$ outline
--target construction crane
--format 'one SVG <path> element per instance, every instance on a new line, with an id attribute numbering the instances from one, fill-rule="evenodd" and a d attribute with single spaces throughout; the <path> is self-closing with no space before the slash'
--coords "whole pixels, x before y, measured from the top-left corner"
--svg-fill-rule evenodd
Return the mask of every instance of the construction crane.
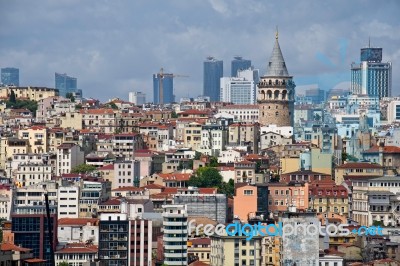
<path id="1" fill-rule="evenodd" d="M 163 81 L 164 77 L 172 77 L 170 78 L 179 77 L 190 77 L 186 75 L 175 74 L 169 73 L 164 73 L 164 68 L 161 68 L 159 73 L 157 73 L 157 76 L 159 84 L 159 104 L 163 104 L 164 103 L 163 100 L 164 93 L 163 88 Z"/>

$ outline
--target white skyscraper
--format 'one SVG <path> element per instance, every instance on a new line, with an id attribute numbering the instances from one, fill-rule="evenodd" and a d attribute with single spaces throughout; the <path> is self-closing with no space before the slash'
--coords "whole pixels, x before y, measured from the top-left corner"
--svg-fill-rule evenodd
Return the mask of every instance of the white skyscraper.
<path id="1" fill-rule="evenodd" d="M 235 104 L 254 104 L 256 95 L 256 86 L 258 82 L 258 70 L 250 68 L 242 71 L 238 71 L 238 77 L 225 77 L 221 78 L 220 101 L 225 102 L 231 102 Z"/>
<path id="2" fill-rule="evenodd" d="M 146 103 L 146 94 L 141 92 L 130 92 L 129 95 L 129 102 L 131 102 L 135 104 L 136 105 L 142 105 Z"/>

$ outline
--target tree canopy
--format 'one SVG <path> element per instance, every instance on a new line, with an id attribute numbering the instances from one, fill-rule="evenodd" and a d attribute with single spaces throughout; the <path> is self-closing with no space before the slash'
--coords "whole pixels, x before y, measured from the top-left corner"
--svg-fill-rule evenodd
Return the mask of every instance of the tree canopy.
<path id="1" fill-rule="evenodd" d="M 95 166 L 86 164 L 82 164 L 78 165 L 73 168 L 72 167 L 71 173 L 88 173 L 93 171 L 97 169 Z"/>
<path id="2" fill-rule="evenodd" d="M 200 187 L 213 188 L 217 188 L 219 193 L 225 194 L 229 197 L 232 197 L 234 193 L 234 183 L 232 179 L 227 183 L 223 181 L 223 178 L 217 169 L 212 167 L 202 167 L 197 170 L 196 174 L 192 176 L 188 182 L 190 186 Z"/>

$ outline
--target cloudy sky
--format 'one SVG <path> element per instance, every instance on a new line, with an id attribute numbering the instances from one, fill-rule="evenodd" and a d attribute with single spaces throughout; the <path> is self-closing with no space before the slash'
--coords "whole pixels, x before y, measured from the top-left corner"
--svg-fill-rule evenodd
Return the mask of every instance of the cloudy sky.
<path id="1" fill-rule="evenodd" d="M 177 99 L 189 96 L 194 97 L 202 94 L 203 62 L 206 57 L 211 55 L 223 60 L 225 76 L 230 74 L 230 62 L 236 54 L 252 60 L 253 64 L 263 74 L 274 43 L 276 24 L 279 28 L 279 40 L 290 74 L 294 76 L 298 85 L 317 83 L 324 89 L 341 86 L 350 80 L 350 63 L 359 61 L 359 49 L 368 45 L 368 38 L 371 37 L 371 45 L 384 48 L 383 60 L 393 62 L 393 88 L 395 96 L 400 93 L 400 15 L 400 1 L 390 0 L 380 2 L 367 0 L 319 1 L 211 0 L 62 0 L 15 1 L 0 0 L 0 67 L 20 67 L 20 85 L 28 85 L 54 87 L 54 72 L 66 73 L 78 78 L 78 87 L 83 90 L 84 96 L 105 100 L 115 97 L 127 99 L 129 91 L 144 91 L 147 95 L 147 100 L 152 101 L 152 75 L 162 67 L 168 72 L 191 76 L 187 78 L 176 78 L 174 82 Z"/>

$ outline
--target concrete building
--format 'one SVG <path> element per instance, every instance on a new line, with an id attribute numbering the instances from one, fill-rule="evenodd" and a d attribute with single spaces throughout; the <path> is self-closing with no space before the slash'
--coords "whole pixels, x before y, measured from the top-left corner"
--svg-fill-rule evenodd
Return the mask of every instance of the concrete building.
<path id="1" fill-rule="evenodd" d="M 72 93 L 73 94 L 78 92 L 77 85 L 77 78 L 72 77 L 67 75 L 68 74 L 55 73 L 55 88 L 59 91 L 59 95 L 65 97 L 68 93 Z"/>
<path id="2" fill-rule="evenodd" d="M 56 174 L 59 175 L 70 173 L 72 169 L 73 168 L 78 165 L 83 164 L 85 161 L 84 157 L 84 153 L 79 145 L 72 143 L 63 143 L 63 144 L 57 147 L 57 157 Z"/>
<path id="3" fill-rule="evenodd" d="M 110 196 L 111 188 L 111 183 L 106 181 L 101 182 L 85 181 L 81 181 L 80 184 L 79 210 L 79 218 L 90 218 L 97 215 L 98 208 L 100 203 L 107 200 Z"/>
<path id="4" fill-rule="evenodd" d="M 271 212 L 283 212 L 287 210 L 289 206 L 295 206 L 299 210 L 307 210 L 309 207 L 309 184 L 306 182 L 301 182 L 294 181 L 287 183 L 270 183 L 268 188 L 269 190 L 268 207 Z"/>
<path id="5" fill-rule="evenodd" d="M 282 266 L 303 265 L 319 265 L 319 234 L 318 230 L 312 232 L 317 232 L 314 234 L 309 234 L 304 230 L 297 230 L 297 234 L 289 236 L 283 236 L 282 239 L 283 244 L 282 247 Z M 296 209 L 290 206 L 289 207 L 289 211 L 283 214 L 281 220 L 283 226 L 291 224 L 294 229 L 296 225 L 301 224 L 306 226 L 311 224 L 318 225 L 318 220 L 315 213 L 311 212 L 296 212 Z"/>
<path id="6" fill-rule="evenodd" d="M 96 218 L 63 218 L 59 219 L 58 218 L 57 231 L 59 245 L 65 245 L 69 243 L 86 243 L 91 244 L 98 245 L 99 241 L 99 220 Z"/>
<path id="7" fill-rule="evenodd" d="M 392 90 L 392 66 L 391 62 L 383 63 L 382 60 L 382 48 L 373 48 L 370 47 L 366 48 L 361 48 L 361 63 L 357 64 L 353 63 L 351 66 L 351 90 L 352 94 L 361 94 L 373 96 L 378 96 L 380 99 L 384 97 L 390 97 Z"/>
<path id="8" fill-rule="evenodd" d="M 120 134 L 115 134 L 112 139 L 112 142 L 113 148 L 112 152 L 119 157 L 126 158 L 124 159 L 130 160 L 134 158 L 134 155 L 136 150 L 140 150 L 144 148 L 144 143 L 142 135 L 137 133 L 124 133 Z"/>
<path id="9" fill-rule="evenodd" d="M 201 144 L 200 149 L 196 149 L 203 154 L 211 156 L 216 156 L 218 157 L 221 152 L 224 151 L 228 141 L 228 128 L 227 124 L 217 123 L 202 125 L 201 136 Z"/>
<path id="10" fill-rule="evenodd" d="M 9 220 L 10 220 L 11 211 L 12 203 L 12 192 L 11 187 L 6 185 L 0 184 L 0 219 Z"/>
<path id="11" fill-rule="evenodd" d="M 173 195 L 173 204 L 182 205 L 186 205 L 187 215 L 193 217 L 200 216 L 204 216 L 214 220 L 220 223 L 226 223 L 227 221 L 228 204 L 226 194 L 217 194 L 215 190 L 211 193 L 200 193 L 199 189 L 194 187 L 190 187 L 187 189 L 178 189 L 177 193 Z"/>
<path id="12" fill-rule="evenodd" d="M 258 122 L 259 118 L 259 110 L 258 106 L 254 104 L 238 105 L 234 104 L 236 105 L 230 105 L 222 106 L 218 107 L 218 114 L 222 115 L 226 114 L 233 115 L 233 121 L 235 122 L 252 123 Z"/>
<path id="13" fill-rule="evenodd" d="M 64 247 L 56 251 L 55 252 L 55 265 L 59 265 L 59 263 L 66 262 L 70 265 L 74 265 L 78 266 L 88 262 L 94 262 L 97 258 L 98 250 L 98 246 L 90 244 L 82 243 L 78 243 L 80 244 L 74 243 L 76 244 L 68 244 Z"/>
<path id="14" fill-rule="evenodd" d="M 0 87 L 0 98 L 9 98 L 12 90 L 15 93 L 16 99 L 26 99 L 38 102 L 39 101 L 46 98 L 51 97 L 58 96 L 58 90 L 53 88 L 39 87 L 30 87 L 32 86 L 24 87 L 12 87 L 14 86 L 8 87 Z"/>
<path id="15" fill-rule="evenodd" d="M 133 161 L 118 161 L 114 163 L 114 178 L 112 182 L 112 189 L 123 187 L 132 186 L 139 186 L 140 178 L 140 162 L 135 160 Z"/>
<path id="16" fill-rule="evenodd" d="M 23 163 L 19 164 L 17 170 L 13 173 L 14 175 L 14 181 L 17 182 L 23 186 L 28 186 L 33 185 L 37 183 L 43 182 L 51 180 L 52 171 L 51 166 L 51 165 L 40 163 L 36 163 L 30 162 L 32 163 Z"/>
<path id="17" fill-rule="evenodd" d="M 188 237 L 188 218 L 187 209 L 186 205 L 163 205 L 163 229 L 164 233 L 163 237 L 164 253 L 164 263 L 168 265 L 187 265 L 188 263 L 187 243 Z"/>
<path id="18" fill-rule="evenodd" d="M 237 77 L 222 77 L 220 81 L 221 86 L 220 91 L 220 102 L 226 102 L 236 104 L 255 104 L 256 86 L 256 81 L 254 80 L 254 76 L 258 77 L 258 71 L 250 69 L 246 69 L 248 70 L 239 71 Z"/>
<path id="19" fill-rule="evenodd" d="M 392 101 L 388 104 L 387 113 L 387 119 L 388 123 L 400 122 L 400 101 Z"/>
<path id="20" fill-rule="evenodd" d="M 78 185 L 75 185 L 71 186 L 62 186 L 58 187 L 57 199 L 58 201 L 58 219 L 65 218 L 78 218 L 79 216 L 79 203 L 80 189 Z"/>
<path id="21" fill-rule="evenodd" d="M 275 124 L 278 126 L 294 126 L 294 94 L 295 84 L 288 72 L 286 66 L 278 41 L 278 33 L 277 31 L 275 44 L 268 65 L 267 73 L 261 77 L 258 86 L 258 92 L 257 101 L 259 105 L 259 123 L 262 125 Z"/>
<path id="22" fill-rule="evenodd" d="M 210 56 L 204 61 L 203 66 L 203 96 L 209 96 L 211 102 L 216 102 L 220 100 L 220 80 L 223 76 L 223 61 Z"/>
<path id="23" fill-rule="evenodd" d="M 240 56 L 235 56 L 233 60 L 231 62 L 231 77 L 236 77 L 238 76 L 238 72 L 244 70 L 251 68 L 251 60 L 246 59 L 242 59 L 244 58 Z"/>
<path id="24" fill-rule="evenodd" d="M 7 86 L 19 86 L 19 69 L 17 68 L 7 67 L 5 68 L 1 68 L 1 84 Z"/>
<path id="25" fill-rule="evenodd" d="M 133 103 L 138 106 L 146 103 L 146 94 L 141 92 L 129 92 L 129 102 Z"/>

